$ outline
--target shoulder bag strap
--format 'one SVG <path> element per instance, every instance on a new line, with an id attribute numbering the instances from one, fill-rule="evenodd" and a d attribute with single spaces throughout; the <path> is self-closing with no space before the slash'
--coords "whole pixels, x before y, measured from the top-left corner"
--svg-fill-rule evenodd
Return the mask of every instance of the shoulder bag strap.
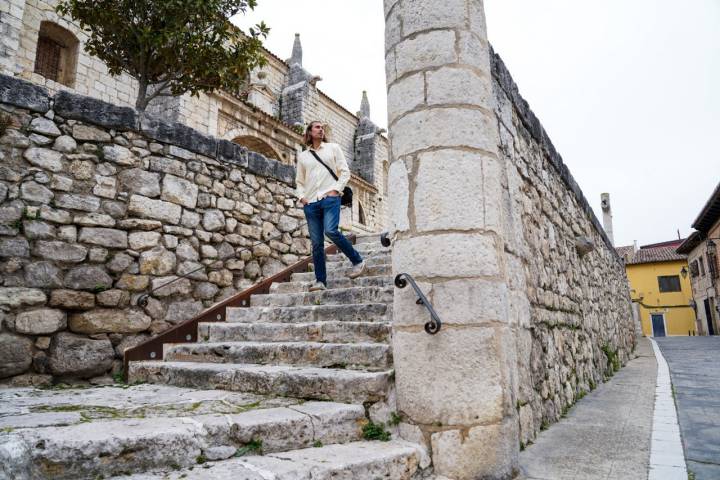
<path id="1" fill-rule="evenodd" d="M 319 162 L 328 170 L 335 180 L 336 181 L 338 180 L 338 176 L 334 173 L 330 167 L 321 160 L 319 156 L 314 150 L 310 149 L 309 150 L 310 152 L 317 160 Z"/>

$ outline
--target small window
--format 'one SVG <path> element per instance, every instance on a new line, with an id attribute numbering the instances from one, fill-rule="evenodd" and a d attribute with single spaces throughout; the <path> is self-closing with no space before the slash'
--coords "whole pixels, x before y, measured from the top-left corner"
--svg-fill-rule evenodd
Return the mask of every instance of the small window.
<path id="1" fill-rule="evenodd" d="M 658 276 L 659 288 L 660 292 L 681 292 L 680 280 L 679 276 L 675 275 L 675 276 Z"/>
<path id="2" fill-rule="evenodd" d="M 718 278 L 717 258 L 716 255 L 708 253 L 708 257 L 707 261 L 708 265 L 708 271 L 711 277 L 711 278 L 715 279 Z"/>
<path id="3" fill-rule="evenodd" d="M 72 87 L 74 83 L 79 41 L 70 31 L 51 22 L 42 21 L 40 27 L 36 51 L 34 71 L 48 79 Z"/>
<path id="4" fill-rule="evenodd" d="M 705 276 L 706 273 L 705 272 L 704 257 L 700 256 L 698 260 L 699 260 L 699 268 L 700 274 L 701 276 Z"/>

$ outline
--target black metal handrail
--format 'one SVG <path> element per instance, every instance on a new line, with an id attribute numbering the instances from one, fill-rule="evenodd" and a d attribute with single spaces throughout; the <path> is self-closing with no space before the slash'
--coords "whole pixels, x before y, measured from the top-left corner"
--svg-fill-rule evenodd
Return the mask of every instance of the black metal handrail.
<path id="1" fill-rule="evenodd" d="M 418 297 L 416 303 L 419 305 L 424 305 L 428 310 L 431 316 L 431 320 L 425 323 L 424 328 L 427 333 L 432 335 L 437 333 L 441 329 L 442 323 L 440 319 L 432 306 L 414 280 L 408 273 L 399 273 L 394 280 L 395 285 L 399 288 L 405 288 L 409 282 L 415 291 Z"/>

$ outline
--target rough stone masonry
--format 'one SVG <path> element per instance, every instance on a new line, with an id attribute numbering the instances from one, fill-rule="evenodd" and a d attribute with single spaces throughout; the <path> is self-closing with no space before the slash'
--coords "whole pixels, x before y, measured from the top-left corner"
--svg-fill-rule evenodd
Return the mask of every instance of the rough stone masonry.
<path id="1" fill-rule="evenodd" d="M 16 78 L 0 75 L 0 113 L 4 121 L 0 142 L 0 379 L 11 377 L 13 385 L 48 383 L 54 376 L 108 380 L 107 374 L 119 372 L 123 350 L 201 312 L 207 307 L 298 261 L 310 252 L 303 215 L 292 199 L 294 168 L 266 158 L 229 141 L 215 139 L 177 123 L 139 116 L 135 110 L 66 92 L 50 97 L 45 89 Z M 154 290 L 145 309 L 136 305 L 138 295 Z M 158 289 L 186 273 L 189 277 Z"/>
<path id="2" fill-rule="evenodd" d="M 441 6 L 431 0 L 385 0 L 386 30 L 386 67 L 391 163 L 389 171 L 390 229 L 394 241 L 393 272 L 413 275 L 444 322 L 439 334 L 429 336 L 422 328 L 428 316 L 423 306 L 416 305 L 412 289 L 395 290 L 393 340 L 398 409 L 403 419 L 400 430 L 404 438 L 423 443 L 431 450 L 435 472 L 457 480 L 510 478 L 516 473 L 518 450 L 626 361 L 635 345 L 629 294 L 623 266 L 574 180 L 487 39 L 482 0 L 449 0 Z"/>

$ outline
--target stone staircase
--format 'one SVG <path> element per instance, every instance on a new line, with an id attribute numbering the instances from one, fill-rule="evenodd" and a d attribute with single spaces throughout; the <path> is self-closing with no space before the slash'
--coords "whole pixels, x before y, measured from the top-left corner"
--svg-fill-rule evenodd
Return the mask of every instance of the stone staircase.
<path id="1" fill-rule="evenodd" d="M 166 345 L 164 361 L 131 362 L 128 383 L 144 383 L 130 389 L 164 389 L 165 395 L 184 395 L 199 400 L 190 404 L 167 401 L 165 409 L 133 406 L 111 416 L 62 426 L 13 431 L 0 449 L 1 462 L 18 466 L 7 478 L 124 478 L 142 479 L 178 478 L 288 479 L 413 479 L 426 474 L 429 461 L 425 452 L 417 445 L 400 440 L 368 441 L 362 430 L 371 422 L 389 429 L 394 407 L 394 381 L 390 327 L 393 292 L 389 250 L 382 248 L 377 235 L 360 237 L 356 246 L 370 265 L 365 275 L 352 281 L 344 276 L 351 264 L 341 255 L 328 256 L 328 290 L 309 293 L 313 273 L 294 274 L 291 282 L 272 285 L 270 294 L 253 296 L 249 307 L 227 309 L 227 322 L 199 324 L 198 343 Z M 221 393 L 221 400 L 207 405 L 203 398 Z"/>

